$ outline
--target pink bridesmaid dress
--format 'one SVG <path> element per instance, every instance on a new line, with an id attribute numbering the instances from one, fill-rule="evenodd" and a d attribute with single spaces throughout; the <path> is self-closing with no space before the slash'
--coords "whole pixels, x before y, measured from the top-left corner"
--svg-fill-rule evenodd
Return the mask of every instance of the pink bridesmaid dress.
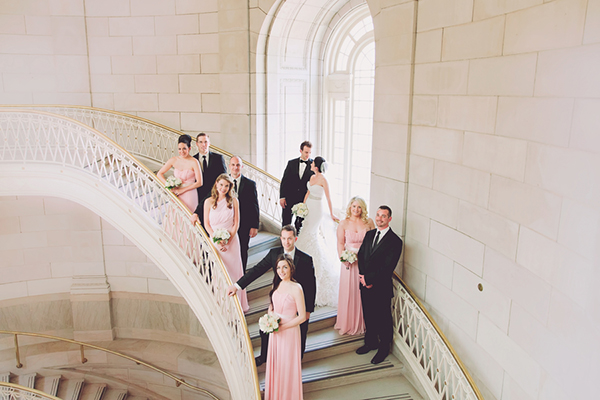
<path id="1" fill-rule="evenodd" d="M 241 258 L 239 237 L 237 233 L 230 239 L 225 252 L 220 251 L 220 255 L 233 283 L 243 276 L 243 267 Z M 228 230 L 233 226 L 234 220 L 234 211 L 233 206 L 231 209 L 227 207 L 227 201 L 224 199 L 217 203 L 217 209 L 210 209 L 209 218 L 211 227 L 214 231 L 221 228 Z M 249 308 L 246 291 L 238 291 L 238 295 L 243 311 L 247 312 Z"/>
<path id="2" fill-rule="evenodd" d="M 340 285 L 338 301 L 338 310 L 336 323 L 334 327 L 341 334 L 357 335 L 365 333 L 365 325 L 363 315 L 360 292 L 359 274 L 357 261 L 347 269 L 344 264 L 341 265 L 340 280 Z M 357 253 L 363 241 L 366 231 L 358 232 L 354 232 L 347 230 L 344 232 L 345 240 L 345 249 Z"/>
<path id="3" fill-rule="evenodd" d="M 181 201 L 187 206 L 189 210 L 193 213 L 198 205 L 198 197 L 197 190 L 190 190 L 178 196 Z M 174 169 L 174 175 L 182 181 L 181 187 L 185 187 L 194 184 L 196 181 L 195 176 L 195 172 L 192 170 L 182 170 Z"/>
<path id="4" fill-rule="evenodd" d="M 265 400 L 303 400 L 301 361 L 301 343 L 300 328 L 297 326 L 280 332 L 270 334 L 267 355 L 265 385 Z M 277 290 L 273 293 L 273 304 L 275 313 L 281 318 L 281 322 L 286 322 L 296 317 L 297 313 L 296 303 L 291 295 Z"/>

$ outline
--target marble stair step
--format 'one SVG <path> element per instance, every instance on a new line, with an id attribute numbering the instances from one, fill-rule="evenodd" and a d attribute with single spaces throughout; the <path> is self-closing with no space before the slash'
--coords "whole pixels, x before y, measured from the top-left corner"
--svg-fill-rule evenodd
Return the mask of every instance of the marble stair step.
<path id="1" fill-rule="evenodd" d="M 89 384 L 85 384 L 82 389 L 78 400 L 101 400 L 103 395 L 106 390 L 107 386 L 105 383 L 93 383 Z"/>
<path id="2" fill-rule="evenodd" d="M 325 358 L 340 354 L 354 351 L 363 344 L 364 335 L 341 335 L 332 326 L 316 331 L 312 331 L 309 329 L 303 363 Z M 255 357 L 260 354 L 260 339 L 257 346 L 253 349 Z M 264 369 L 264 365 L 258 369 Z"/>
<path id="3" fill-rule="evenodd" d="M 400 378 L 402 375 L 403 365 L 396 357 L 391 354 L 380 364 L 374 365 L 370 361 L 375 354 L 375 350 L 365 355 L 358 355 L 353 352 L 345 353 L 322 359 L 302 363 L 302 370 L 303 392 L 307 393 L 365 382 L 387 377 L 393 377 Z M 261 383 L 261 389 L 264 389 L 264 379 L 265 377 L 264 366 L 259 373 L 259 379 Z"/>
<path id="4" fill-rule="evenodd" d="M 83 388 L 84 384 L 84 379 L 66 379 L 68 380 L 63 380 L 59 383 L 59 387 L 57 397 L 66 400 L 78 400 Z"/>
<path id="5" fill-rule="evenodd" d="M 329 327 L 333 327 L 337 314 L 337 309 L 330 307 L 317 307 L 313 313 L 311 313 L 308 334 L 312 332 L 316 332 Z M 255 348 L 260 345 L 260 338 L 258 324 L 258 318 L 254 323 L 248 323 L 248 328 L 253 347 Z M 308 344 L 308 336 L 307 338 L 307 346 Z M 264 313 L 259 315 L 261 316 L 265 314 Z"/>
<path id="6" fill-rule="evenodd" d="M 250 239 L 249 248 L 249 257 L 254 254 L 262 252 L 281 245 L 281 243 L 278 235 L 265 231 L 260 231 L 255 237 Z"/>
<path id="7" fill-rule="evenodd" d="M 128 394 L 127 390 L 121 389 L 107 389 L 103 396 L 101 400 L 124 400 L 126 399 Z"/>
<path id="8" fill-rule="evenodd" d="M 328 400 L 333 399 L 356 400 L 424 400 L 404 376 L 393 376 L 352 384 L 344 386 L 314 391 L 303 394 L 305 400 Z"/>

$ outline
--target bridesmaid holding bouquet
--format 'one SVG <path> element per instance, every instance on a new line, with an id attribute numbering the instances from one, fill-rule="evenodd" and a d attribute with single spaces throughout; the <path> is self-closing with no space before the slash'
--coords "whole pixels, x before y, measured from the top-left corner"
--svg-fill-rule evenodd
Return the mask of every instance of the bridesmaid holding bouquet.
<path id="1" fill-rule="evenodd" d="M 357 196 L 351 199 L 346 210 L 346 218 L 340 222 L 337 231 L 337 250 L 342 262 L 340 274 L 340 284 L 338 302 L 338 311 L 336 323 L 334 327 L 341 334 L 357 335 L 365 333 L 365 326 L 361 301 L 358 265 L 355 256 L 358 252 L 367 231 L 375 228 L 374 222 L 368 215 L 366 201 Z"/>

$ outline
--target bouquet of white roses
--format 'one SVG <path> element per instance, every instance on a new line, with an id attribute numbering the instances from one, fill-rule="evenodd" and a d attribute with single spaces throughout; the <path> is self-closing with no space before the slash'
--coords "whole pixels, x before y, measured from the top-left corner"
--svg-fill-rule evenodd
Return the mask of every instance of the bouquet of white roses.
<path id="1" fill-rule="evenodd" d="M 171 190 L 181 185 L 182 183 L 181 179 L 177 178 L 176 176 L 172 175 L 173 176 L 169 176 L 166 180 L 166 188 L 170 190 Z"/>
<path id="2" fill-rule="evenodd" d="M 296 203 L 292 208 L 292 214 L 296 216 L 297 217 L 304 218 L 308 215 L 309 211 L 308 208 L 305 203 Z"/>
<path id="3" fill-rule="evenodd" d="M 267 313 L 259 319 L 259 327 L 262 332 L 269 334 L 278 331 L 281 319 Z"/>
<path id="4" fill-rule="evenodd" d="M 219 244 L 223 241 L 227 242 L 229 240 L 230 236 L 229 232 L 226 229 L 220 228 L 214 231 L 212 239 L 214 243 Z"/>
<path id="5" fill-rule="evenodd" d="M 347 262 L 351 264 L 357 261 L 357 254 L 353 252 L 348 250 L 344 250 L 341 255 L 340 260 L 342 262 Z M 349 269 L 348 266 L 347 269 Z"/>

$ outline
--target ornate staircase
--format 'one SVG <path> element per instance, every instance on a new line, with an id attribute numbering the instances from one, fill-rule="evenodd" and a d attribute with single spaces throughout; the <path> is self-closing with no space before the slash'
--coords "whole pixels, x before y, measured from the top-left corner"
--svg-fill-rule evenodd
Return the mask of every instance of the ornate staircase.
<path id="1" fill-rule="evenodd" d="M 177 131 L 145 120 L 117 112 L 81 107 L 33 107 L 37 112 L 5 111 L 0 113 L 0 134 L 13 133 L 0 149 L 0 162 L 13 161 L 11 172 L 32 171 L 36 175 L 43 171 L 35 166 L 40 160 L 52 163 L 61 174 L 72 167 L 98 176 L 105 188 L 110 186 L 128 200 L 123 210 L 116 202 L 109 211 L 92 198 L 79 198 L 76 191 L 61 193 L 89 206 L 112 223 L 109 212 L 116 214 L 112 218 L 132 218 L 126 212 L 151 220 L 146 226 L 129 233 L 132 237 L 142 236 L 138 245 L 148 252 L 158 251 L 148 244 L 147 234 L 166 235 L 165 240 L 159 247 L 168 247 L 167 254 L 154 254 L 155 258 L 174 261 L 181 266 L 180 271 L 166 271 L 166 275 L 176 284 L 207 330 L 222 365 L 230 387 L 232 398 L 241 399 L 258 398 L 258 381 L 263 380 L 261 367 L 258 380 L 246 348 L 258 345 L 256 319 L 265 312 L 267 302 L 265 298 L 270 280 L 267 275 L 249 287 L 251 311 L 247 316 L 249 337 L 238 304 L 232 312 L 231 301 L 222 295 L 228 280 L 218 257 L 197 229 L 188 225 L 189 214 L 176 198 L 157 186 L 155 177 L 141 164 L 162 163 L 175 154 Z M 358 356 L 353 353 L 362 338 L 338 336 L 333 329 L 336 310 L 323 308 L 312 313 L 303 372 L 306 399 L 329 398 L 421 399 L 419 392 L 424 398 L 473 400 L 482 398 L 463 366 L 429 315 L 408 288 L 398 280 L 393 305 L 396 334 L 393 352 L 383 364 L 371 366 L 369 356 Z M 257 182 L 262 222 L 267 231 L 276 232 L 279 224 L 278 180 L 259 169 L 247 164 L 245 174 Z M 116 142 L 117 147 L 101 138 L 101 151 L 90 158 L 86 146 L 90 144 L 89 126 L 97 129 Z M 255 240 L 251 262 L 256 262 L 270 245 L 278 241 L 264 238 Z M 44 140 L 32 139 L 33 130 L 43 130 L 53 139 L 49 149 L 44 149 Z M 24 175 L 22 189 L 29 194 L 33 182 Z M 60 135 L 65 130 L 75 129 L 77 134 Z M 132 153 L 136 157 L 123 156 L 124 148 Z M 77 179 L 77 174 L 65 173 L 68 179 Z M 56 136 L 62 137 L 67 143 L 54 142 Z M 232 348 L 241 351 L 237 355 L 230 353 Z M 69 116 L 63 118 L 42 111 Z M 230 334 L 223 336 L 223 329 Z"/>

